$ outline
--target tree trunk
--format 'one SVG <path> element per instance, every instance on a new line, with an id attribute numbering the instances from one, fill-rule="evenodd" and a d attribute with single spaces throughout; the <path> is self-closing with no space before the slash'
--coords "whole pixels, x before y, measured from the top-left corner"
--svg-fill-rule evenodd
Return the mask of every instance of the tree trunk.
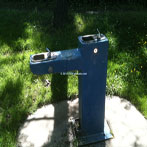
<path id="1" fill-rule="evenodd" d="M 68 4 L 67 0 L 56 0 L 56 6 L 54 10 L 54 15 L 53 24 L 55 28 L 59 28 L 64 26 L 65 22 L 66 24 L 68 20 Z"/>

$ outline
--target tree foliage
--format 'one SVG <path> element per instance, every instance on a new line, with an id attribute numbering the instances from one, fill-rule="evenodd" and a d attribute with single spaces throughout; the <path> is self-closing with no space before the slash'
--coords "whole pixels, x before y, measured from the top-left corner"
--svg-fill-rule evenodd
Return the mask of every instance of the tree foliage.
<path id="1" fill-rule="evenodd" d="M 80 5 L 80 6 L 84 5 L 88 5 L 92 7 L 94 6 L 105 5 L 115 5 L 124 4 L 137 5 L 141 5 L 145 7 L 147 7 L 147 0 L 124 0 L 126 1 L 122 0 L 66 0 L 70 5 L 75 6 Z M 38 4 L 45 4 L 45 6 L 54 6 L 56 2 L 56 0 L 0 0 L 0 4 L 3 3 L 7 3 L 9 2 L 15 4 L 13 5 L 18 5 L 15 3 L 19 3 L 23 5 L 27 6 L 31 4 L 31 6 L 34 6 Z M 63 1 L 65 0 L 60 0 Z"/>

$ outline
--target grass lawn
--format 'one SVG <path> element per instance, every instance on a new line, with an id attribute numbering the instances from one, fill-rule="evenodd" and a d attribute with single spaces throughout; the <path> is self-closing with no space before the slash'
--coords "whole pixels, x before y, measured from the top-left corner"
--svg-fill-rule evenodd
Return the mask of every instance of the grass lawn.
<path id="1" fill-rule="evenodd" d="M 127 99 L 132 102 L 143 115 L 147 118 L 147 93 L 146 89 L 147 85 L 147 74 L 145 69 L 147 69 L 147 11 L 110 12 L 101 12 L 97 14 L 81 13 L 76 13 L 72 12 L 70 15 L 72 21 L 61 30 L 54 30 L 52 23 L 52 14 L 50 11 L 46 11 L 38 12 L 40 11 L 10 10 L 11 9 L 4 10 L 0 9 L 0 146 L 5 147 L 16 147 L 16 140 L 18 129 L 28 115 L 34 112 L 37 108 L 49 103 L 59 101 L 65 99 L 69 99 L 78 93 L 78 76 L 62 76 L 59 74 L 38 76 L 31 73 L 29 65 L 29 58 L 31 54 L 44 52 L 46 47 L 50 48 L 51 51 L 69 49 L 78 47 L 77 36 L 95 33 L 97 28 L 108 37 L 110 46 L 109 47 L 108 67 L 107 76 L 107 90 L 106 88 L 107 95 L 118 95 Z M 51 85 L 47 81 L 51 81 Z"/>

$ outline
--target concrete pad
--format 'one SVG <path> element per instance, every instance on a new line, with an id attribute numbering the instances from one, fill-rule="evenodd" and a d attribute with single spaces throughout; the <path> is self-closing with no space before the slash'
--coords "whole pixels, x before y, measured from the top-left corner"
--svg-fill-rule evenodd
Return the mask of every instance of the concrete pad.
<path id="1" fill-rule="evenodd" d="M 21 147 L 64 147 L 73 146 L 73 137 L 69 123 L 71 117 L 78 118 L 78 99 L 71 101 L 64 101 L 57 104 L 51 104 L 43 107 L 37 110 L 34 114 L 30 115 L 20 129 L 18 137 L 18 146 Z M 147 147 L 147 120 L 143 116 L 131 103 L 124 99 L 115 96 L 113 97 L 106 97 L 106 119 L 114 135 L 114 138 L 101 143 L 97 143 L 92 145 L 88 145 L 87 147 Z"/>

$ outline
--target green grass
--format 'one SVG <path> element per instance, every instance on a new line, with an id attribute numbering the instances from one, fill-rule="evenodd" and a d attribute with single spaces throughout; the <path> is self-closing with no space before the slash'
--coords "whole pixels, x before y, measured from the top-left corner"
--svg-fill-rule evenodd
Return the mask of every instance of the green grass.
<path id="1" fill-rule="evenodd" d="M 107 95 L 118 95 L 127 99 L 133 103 L 142 113 L 147 118 L 147 95 L 146 86 L 147 80 L 146 76 L 147 56 L 147 11 L 121 12 L 102 12 L 98 14 L 72 13 L 70 15 L 72 20 L 69 24 L 65 25 L 64 29 L 59 30 L 55 30 L 52 25 L 52 13 L 48 11 L 37 12 L 37 10 L 33 11 L 25 11 L 11 10 L 7 10 L 0 10 L 0 86 L 0 145 L 3 147 L 9 146 L 16 147 L 16 140 L 19 128 L 29 114 L 33 113 L 37 108 L 49 103 L 58 101 L 69 98 L 78 93 L 78 80 L 77 76 L 62 76 L 58 74 L 38 76 L 31 73 L 29 65 L 29 59 L 30 55 L 35 53 L 44 52 L 46 47 L 50 48 L 52 50 L 62 50 L 78 47 L 77 38 L 80 35 L 96 33 L 96 28 L 98 27 L 100 31 L 108 37 L 110 46 L 109 47 L 109 52 L 107 78 Z M 46 86 L 46 79 L 52 82 L 51 86 Z"/>

